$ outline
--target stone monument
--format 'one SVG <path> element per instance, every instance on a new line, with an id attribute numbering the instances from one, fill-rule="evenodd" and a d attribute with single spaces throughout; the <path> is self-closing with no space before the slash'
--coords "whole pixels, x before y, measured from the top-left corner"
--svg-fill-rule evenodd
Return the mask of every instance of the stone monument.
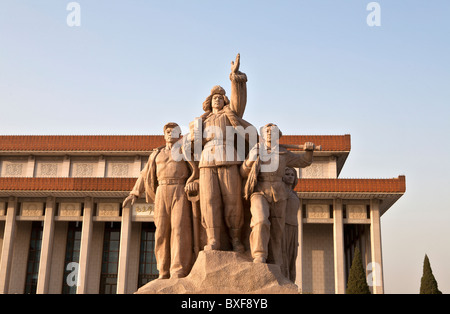
<path id="1" fill-rule="evenodd" d="M 145 192 L 147 202 L 151 201 L 155 202 L 155 209 L 154 220 L 156 228 L 155 235 L 155 252 L 159 274 L 159 279 L 180 278 L 187 276 L 192 266 L 193 258 L 193 250 L 192 211 L 187 197 L 187 193 L 198 190 L 198 182 L 187 182 L 191 171 L 189 164 L 185 161 L 175 161 L 172 152 L 174 143 L 179 140 L 181 131 L 177 123 L 168 123 L 163 127 L 166 145 L 155 150 L 150 156 L 133 189 L 123 203 L 123 207 L 134 204 L 135 200 L 139 197 L 141 193 Z"/>
<path id="2" fill-rule="evenodd" d="M 252 124 L 243 119 L 247 100 L 246 74 L 240 71 L 240 54 L 231 65 L 231 94 L 229 99 L 221 86 L 214 86 L 203 103 L 204 113 L 190 125 L 190 133 L 180 138 L 180 129 L 176 123 L 169 123 L 164 126 L 166 145 L 155 150 L 150 156 L 133 189 L 123 203 L 123 207 L 132 205 L 139 196 L 145 192 L 147 202 L 155 202 L 155 253 L 160 277 L 139 288 L 136 293 L 298 293 L 298 287 L 292 282 L 295 278 L 295 257 L 297 253 L 298 238 L 290 229 L 296 225 L 296 203 L 291 191 L 296 181 L 290 179 L 289 167 L 306 167 L 311 164 L 315 145 L 310 143 L 295 147 L 305 150 L 300 154 L 292 153 L 284 146 L 279 144 L 280 132 L 277 125 L 270 123 L 261 128 L 260 135 Z"/>

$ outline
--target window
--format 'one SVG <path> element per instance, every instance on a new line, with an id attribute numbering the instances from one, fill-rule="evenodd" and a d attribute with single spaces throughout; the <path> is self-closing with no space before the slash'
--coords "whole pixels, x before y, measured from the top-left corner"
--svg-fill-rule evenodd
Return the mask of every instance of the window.
<path id="1" fill-rule="evenodd" d="M 142 222 L 140 251 L 139 269 L 138 288 L 144 285 L 150 281 L 158 278 L 159 273 L 157 269 L 156 260 L 154 249 L 155 245 L 155 225 L 152 223 L 143 223 Z"/>
<path id="2" fill-rule="evenodd" d="M 40 256 L 41 250 L 43 229 L 42 222 L 38 221 L 34 221 L 32 225 L 31 235 L 28 256 L 26 275 L 25 287 L 24 294 L 36 294 L 37 285 L 39 269 Z"/>
<path id="3" fill-rule="evenodd" d="M 100 289 L 100 294 L 116 294 L 117 283 L 118 265 L 119 260 L 120 238 L 120 223 L 116 222 L 107 223 L 105 225 L 104 235 L 103 250 Z"/>
<path id="4" fill-rule="evenodd" d="M 66 281 L 71 274 L 73 270 L 70 267 L 68 271 L 67 268 L 68 265 L 73 262 L 78 263 L 79 259 L 80 251 L 82 230 L 80 222 L 69 222 L 68 227 L 67 239 L 66 246 L 66 251 L 64 267 L 63 285 L 62 294 L 76 294 L 76 281 L 71 285 Z"/>

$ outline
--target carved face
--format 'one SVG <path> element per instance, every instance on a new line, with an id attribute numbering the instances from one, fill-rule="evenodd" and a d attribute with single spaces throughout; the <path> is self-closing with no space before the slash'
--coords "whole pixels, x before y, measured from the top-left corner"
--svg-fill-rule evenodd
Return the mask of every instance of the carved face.
<path id="1" fill-rule="evenodd" d="M 270 147 L 270 146 L 278 144 L 279 142 L 280 135 L 278 127 L 274 125 L 275 126 L 270 126 L 265 128 L 264 131 L 266 131 L 261 133 L 263 134 L 261 134 L 267 146 Z M 273 142 L 272 144 L 272 140 L 275 140 L 274 144 Z"/>
<path id="2" fill-rule="evenodd" d="M 166 143 L 174 143 L 178 140 L 180 136 L 180 132 L 179 127 L 173 128 L 167 127 L 164 133 L 164 136 Z"/>
<path id="3" fill-rule="evenodd" d="M 286 168 L 285 170 L 285 174 L 283 178 L 283 180 L 286 184 L 291 185 L 293 185 L 294 181 L 295 181 L 296 173 L 293 172 L 295 171 L 289 168 Z"/>
<path id="4" fill-rule="evenodd" d="M 223 108 L 224 104 L 223 96 L 219 94 L 214 94 L 212 98 L 211 103 L 213 109 L 220 110 Z"/>

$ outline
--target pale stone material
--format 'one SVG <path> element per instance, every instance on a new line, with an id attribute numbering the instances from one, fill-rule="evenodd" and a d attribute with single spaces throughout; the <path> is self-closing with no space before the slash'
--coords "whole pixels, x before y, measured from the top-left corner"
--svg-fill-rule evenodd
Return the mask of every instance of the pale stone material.
<path id="1" fill-rule="evenodd" d="M 334 200 L 333 227 L 333 251 L 334 263 L 335 285 L 335 294 L 344 294 L 346 285 L 345 278 L 345 272 L 344 239 L 344 230 L 342 200 L 338 199 Z"/>
<path id="2" fill-rule="evenodd" d="M 40 202 L 23 202 L 21 207 L 20 214 L 22 216 L 43 216 L 44 208 L 44 203 Z"/>
<path id="3" fill-rule="evenodd" d="M 105 177 L 131 177 L 135 176 L 134 170 L 134 166 L 135 158 L 131 157 L 108 157 L 105 162 Z"/>
<path id="4" fill-rule="evenodd" d="M 321 219 L 326 218 L 330 218 L 329 211 L 329 206 L 324 204 L 307 204 L 306 207 L 306 217 L 309 218 L 316 218 Z"/>
<path id="5" fill-rule="evenodd" d="M 121 294 L 126 293 L 128 276 L 127 276 L 129 267 L 130 269 L 129 253 L 131 237 L 132 228 L 132 224 L 131 220 L 132 216 L 131 213 L 132 211 L 130 207 L 123 208 L 122 217 L 120 237 L 120 244 L 118 269 L 117 284 L 117 288 L 116 293 Z"/>
<path id="6" fill-rule="evenodd" d="M 88 293 L 89 266 L 89 262 L 91 253 L 92 236 L 93 226 L 93 202 L 92 198 L 88 197 L 84 199 L 83 225 L 81 239 L 80 251 L 78 277 L 78 281 L 77 294 L 84 294 Z"/>
<path id="7" fill-rule="evenodd" d="M 72 174 L 73 177 L 93 177 L 94 171 L 94 166 L 97 166 L 93 163 L 84 163 L 78 162 L 80 163 L 74 163 L 72 167 L 73 167 L 74 171 Z"/>
<path id="8" fill-rule="evenodd" d="M 279 266 L 272 264 L 255 264 L 249 256 L 242 253 L 227 251 L 212 250 L 210 251 L 201 251 L 189 275 L 184 278 L 173 278 L 166 280 L 155 280 L 150 282 L 139 289 L 136 293 L 141 294 L 251 294 L 298 294 L 298 287 L 293 283 L 284 277 Z"/>
<path id="9" fill-rule="evenodd" d="M 198 179 L 191 176 L 191 172 L 196 173 L 194 165 L 183 160 L 175 161 L 173 151 L 177 149 L 174 145 L 180 137 L 180 129 L 177 123 L 168 123 L 163 127 L 166 145 L 159 148 L 151 154 L 145 167 L 137 180 L 133 189 L 123 203 L 123 207 L 132 206 L 140 195 L 145 192 L 147 203 L 154 202 L 154 221 L 156 226 L 155 237 L 155 254 L 160 278 L 185 277 L 189 272 L 193 262 L 192 210 L 188 200 L 187 193 L 198 193 L 198 182 L 186 182 L 190 179 Z"/>
<path id="10" fill-rule="evenodd" d="M 82 211 L 81 207 L 81 203 L 69 203 L 62 202 L 59 206 L 59 216 L 67 216 L 72 217 L 76 216 L 77 217 L 81 216 L 81 211 Z"/>
<path id="11" fill-rule="evenodd" d="M 382 248 L 381 233 L 380 210 L 380 201 L 377 199 L 372 199 L 370 202 L 370 218 L 371 222 L 370 229 L 371 249 L 372 263 L 372 272 L 373 294 L 384 294 L 384 284 L 382 258 Z"/>
<path id="12" fill-rule="evenodd" d="M 203 249 L 208 250 L 224 249 L 221 239 L 221 227 L 225 225 L 234 251 L 241 252 L 245 250 L 242 241 L 242 229 L 244 221 L 244 214 L 242 198 L 241 178 L 239 174 L 239 166 L 242 162 L 238 157 L 238 153 L 235 147 L 234 135 L 230 137 L 227 131 L 231 128 L 238 129 L 252 127 L 250 123 L 242 119 L 244 113 L 247 100 L 246 74 L 239 71 L 240 63 L 240 55 L 238 54 L 235 62 L 232 62 L 230 77 L 231 83 L 231 100 L 229 100 L 224 89 L 220 86 L 213 86 L 210 94 L 203 103 L 203 108 L 205 112 L 202 116 L 202 128 L 206 133 L 202 134 L 203 148 L 199 164 L 200 206 L 203 224 L 206 230 L 207 238 L 207 244 Z M 195 135 L 192 140 L 196 139 Z"/>
<path id="13" fill-rule="evenodd" d="M 53 245 L 55 224 L 54 218 L 55 204 L 55 199 L 52 197 L 48 197 L 46 201 L 46 206 L 44 222 L 44 226 L 42 234 L 42 244 L 41 251 L 42 257 L 40 258 L 39 267 L 38 279 L 37 286 L 37 294 L 47 294 L 49 290 L 49 286 L 51 267 L 51 261 Z"/>
<path id="14" fill-rule="evenodd" d="M 10 197 L 8 201 L 7 209 L 6 222 L 3 237 L 3 244 L 1 249 L 0 268 L 0 294 L 5 294 L 9 292 L 10 275 L 11 273 L 14 242 L 15 235 L 17 225 L 16 220 L 16 216 L 17 198 Z"/>
<path id="15" fill-rule="evenodd" d="M 251 219 L 250 250 L 255 263 L 261 263 L 268 262 L 283 266 L 283 237 L 285 226 L 285 214 L 288 197 L 288 192 L 282 179 L 285 174 L 285 167 L 299 167 L 303 168 L 308 166 L 312 163 L 315 146 L 313 143 L 305 143 L 304 148 L 306 152 L 298 154 L 289 151 L 284 147 L 279 144 L 281 133 L 275 124 L 269 123 L 262 128 L 261 133 L 261 138 L 262 142 L 254 146 L 249 153 L 247 158 L 241 167 L 241 175 L 248 177 L 244 192 L 245 197 L 250 200 Z M 272 158 L 277 158 L 278 165 L 271 167 L 273 160 Z M 264 157 L 265 152 L 273 157 L 267 161 Z M 267 171 L 262 170 L 264 166 L 267 166 Z"/>
<path id="16" fill-rule="evenodd" d="M 97 209 L 97 216 L 104 217 L 119 217 L 120 212 L 120 208 L 119 203 L 99 203 Z"/>
<path id="17" fill-rule="evenodd" d="M 290 167 L 286 167 L 283 180 L 289 193 L 286 206 L 285 227 L 283 241 L 283 254 L 284 264 L 282 268 L 284 276 L 294 282 L 296 279 L 296 261 L 298 253 L 299 240 L 298 229 L 298 213 L 300 209 L 300 200 L 297 194 L 293 191 L 298 181 L 297 173 L 295 169 Z"/>
<path id="18" fill-rule="evenodd" d="M 367 219 L 367 210 L 365 205 L 348 205 L 346 206 L 346 210 L 347 218 L 350 219 Z"/>
<path id="19" fill-rule="evenodd" d="M 62 162 L 63 161 L 55 158 L 47 159 L 48 158 L 45 159 L 36 161 L 36 177 L 54 177 L 61 176 Z"/>
<path id="20" fill-rule="evenodd" d="M 0 202 L 0 216 L 4 216 L 6 215 L 6 211 L 5 207 L 6 207 L 4 202 Z"/>
<path id="21" fill-rule="evenodd" d="M 61 172 L 60 170 L 59 176 L 64 177 L 69 177 L 70 171 L 71 157 L 67 155 L 63 159 L 61 167 Z"/>
<path id="22" fill-rule="evenodd" d="M 106 173 L 106 161 L 104 156 L 102 155 L 100 156 L 99 156 L 98 160 L 96 177 L 104 177 Z"/>
<path id="23" fill-rule="evenodd" d="M 35 169 L 35 165 L 36 161 L 34 156 L 32 155 L 28 156 L 28 157 L 25 174 L 26 177 L 33 177 Z"/>
<path id="24" fill-rule="evenodd" d="M 26 176 L 27 168 L 28 158 L 24 156 L 11 157 L 7 156 L 9 157 L 4 157 L 0 159 L 0 172 L 2 177 L 21 177 Z"/>
<path id="25" fill-rule="evenodd" d="M 19 163 L 9 162 L 10 163 L 4 162 L 3 164 L 4 172 L 3 176 L 12 177 L 18 177 L 22 176 L 23 172 L 23 168 L 25 168 L 24 164 L 23 163 Z"/>
<path id="26" fill-rule="evenodd" d="M 154 217 L 154 204 L 142 203 L 135 203 L 132 207 L 132 215 L 133 217 L 140 216 L 150 217 Z"/>

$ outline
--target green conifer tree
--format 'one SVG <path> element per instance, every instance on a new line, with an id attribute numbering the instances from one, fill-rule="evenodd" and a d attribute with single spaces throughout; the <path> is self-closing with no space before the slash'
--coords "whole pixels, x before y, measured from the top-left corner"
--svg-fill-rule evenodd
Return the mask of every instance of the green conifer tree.
<path id="1" fill-rule="evenodd" d="M 423 266 L 423 275 L 421 279 L 420 294 L 443 294 L 441 293 L 443 292 L 439 291 L 437 282 L 432 272 L 431 266 L 427 255 L 425 255 Z"/>
<path id="2" fill-rule="evenodd" d="M 370 290 L 367 284 L 366 277 L 362 262 L 360 250 L 357 246 L 354 253 L 354 256 L 350 270 L 347 284 L 347 288 L 346 293 L 349 294 L 371 294 Z"/>

